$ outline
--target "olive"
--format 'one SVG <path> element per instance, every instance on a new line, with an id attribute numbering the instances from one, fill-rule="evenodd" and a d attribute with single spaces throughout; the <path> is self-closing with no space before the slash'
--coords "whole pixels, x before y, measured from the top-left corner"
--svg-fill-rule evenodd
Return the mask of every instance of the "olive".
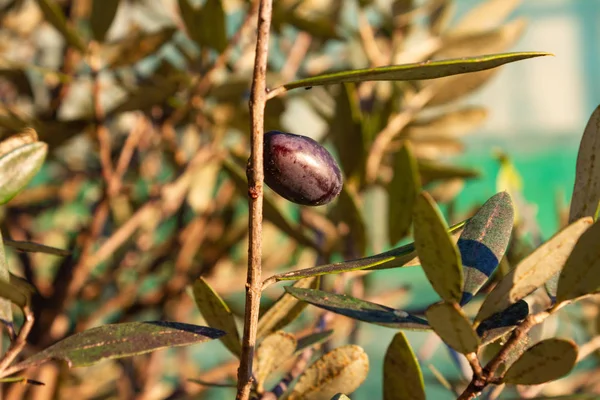
<path id="1" fill-rule="evenodd" d="M 316 141 L 308 137 L 277 131 L 268 131 L 264 137 L 264 164 L 265 182 L 270 188 L 283 197 L 297 204 L 312 206 L 326 205 L 339 195 L 342 188 L 343 180 L 340 168 L 330 153 Z"/>

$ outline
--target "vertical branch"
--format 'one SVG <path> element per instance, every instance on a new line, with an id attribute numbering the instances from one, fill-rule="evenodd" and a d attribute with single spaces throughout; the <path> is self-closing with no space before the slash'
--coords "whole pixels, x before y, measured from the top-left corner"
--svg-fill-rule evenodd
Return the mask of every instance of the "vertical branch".
<path id="1" fill-rule="evenodd" d="M 249 103 L 251 127 L 251 153 L 247 173 L 250 216 L 249 221 L 249 231 L 250 237 L 248 249 L 248 267 L 246 289 L 246 298 L 242 352 L 238 374 L 238 383 L 237 400 L 248 400 L 253 381 L 252 368 L 255 347 L 261 291 L 262 219 L 263 215 L 263 182 L 264 178 L 263 161 L 264 112 L 267 99 L 266 77 L 268 54 L 269 34 L 272 12 L 272 0 L 259 0 L 258 26 L 255 61 L 250 99 Z"/>

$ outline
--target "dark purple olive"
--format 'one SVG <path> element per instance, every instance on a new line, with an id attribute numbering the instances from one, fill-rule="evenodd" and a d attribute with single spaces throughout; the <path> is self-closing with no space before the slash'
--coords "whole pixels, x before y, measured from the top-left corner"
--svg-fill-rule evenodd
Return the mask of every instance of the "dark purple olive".
<path id="1" fill-rule="evenodd" d="M 342 189 L 343 179 L 339 166 L 329 152 L 313 139 L 303 136 L 271 130 L 264 135 L 264 161 L 265 183 L 279 195 L 297 204 L 312 206 L 317 206 L 327 204 L 337 197 Z"/>

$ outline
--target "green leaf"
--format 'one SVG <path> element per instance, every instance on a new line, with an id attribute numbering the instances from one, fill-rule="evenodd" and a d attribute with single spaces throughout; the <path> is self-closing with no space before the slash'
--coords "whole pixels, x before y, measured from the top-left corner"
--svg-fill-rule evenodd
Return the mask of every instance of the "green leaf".
<path id="1" fill-rule="evenodd" d="M 383 372 L 383 396 L 384 400 L 418 400 L 425 399 L 425 392 L 423 376 L 417 359 L 404 333 L 398 332 L 392 340 L 385 354 Z"/>
<path id="2" fill-rule="evenodd" d="M 577 241 L 592 224 L 593 220 L 588 216 L 575 222 L 559 232 L 523 260 L 502 279 L 486 297 L 475 319 L 477 321 L 481 321 L 506 308 L 524 298 L 542 285 L 553 275 L 561 270 L 576 245 Z"/>
<path id="3" fill-rule="evenodd" d="M 271 373 L 293 356 L 297 345 L 296 338 L 292 335 L 282 331 L 277 331 L 265 337 L 258 347 L 256 353 L 256 359 L 254 375 L 255 375 L 257 384 L 257 390 L 263 393 L 265 382 Z"/>
<path id="4" fill-rule="evenodd" d="M 367 229 L 362 211 L 359 205 L 359 197 L 353 188 L 344 183 L 335 207 L 331 213 L 332 221 L 345 222 L 349 228 L 349 235 L 352 242 L 352 249 L 355 255 L 365 255 L 367 244 Z"/>
<path id="5" fill-rule="evenodd" d="M 463 282 L 463 274 L 461 266 L 461 260 L 459 251 L 448 233 L 448 229 L 442 215 L 434 202 L 426 192 L 422 192 L 417 197 L 415 206 L 413 223 L 414 229 L 415 246 L 420 259 L 422 268 L 434 289 L 442 299 L 448 302 L 457 302 L 461 301 Z"/>
<path id="6" fill-rule="evenodd" d="M 180 9 L 180 13 L 186 27 L 187 32 L 191 39 L 197 43 L 200 47 L 207 46 L 221 52 L 227 47 L 226 22 L 226 17 L 221 0 L 206 0 L 203 7 L 193 7 L 188 0 L 178 0 L 178 4 Z"/>
<path id="7" fill-rule="evenodd" d="M 569 221 L 572 222 L 585 216 L 594 216 L 600 200 L 600 162 L 598 162 L 598 154 L 600 154 L 600 106 L 598 106 L 592 114 L 585 129 L 581 140 L 577 159 L 575 181 L 572 197 L 570 210 Z"/>
<path id="8" fill-rule="evenodd" d="M 440 180 L 457 179 L 455 178 L 468 179 L 480 177 L 479 171 L 471 168 L 466 168 L 450 165 L 441 164 L 441 163 L 423 160 L 419 160 L 418 163 L 419 172 L 421 176 L 423 185 L 429 184 L 436 181 Z"/>
<path id="9" fill-rule="evenodd" d="M 21 306 L 27 303 L 20 300 L 22 299 L 14 297 L 20 293 L 14 290 L 14 288 L 10 283 L 10 274 L 6 258 L 4 246 L 1 233 L 0 234 L 0 308 L 0 321 L 5 324 L 12 325 L 13 321 L 13 316 L 11 302 L 12 301 Z"/>
<path id="10" fill-rule="evenodd" d="M 354 345 L 347 345 L 335 349 L 324 355 L 309 367 L 300 377 L 289 397 L 289 400 L 312 399 L 327 399 L 341 392 L 350 393 L 354 392 L 366 378 L 369 370 L 369 360 L 367 355 L 361 347 Z"/>
<path id="11" fill-rule="evenodd" d="M 442 339 L 446 344 L 458 352 L 464 354 L 476 352 L 479 346 L 479 338 L 472 326 L 471 323 L 460 307 L 456 304 L 442 302 L 431 306 L 427 309 L 425 313 L 429 323 L 433 329 Z"/>
<path id="12" fill-rule="evenodd" d="M 21 383 L 33 385 L 38 386 L 45 386 L 45 383 L 27 378 L 23 376 L 19 376 L 15 377 L 10 377 L 0 378 L 0 382 L 5 383 Z"/>
<path id="13" fill-rule="evenodd" d="M 242 352 L 240 339 L 233 314 L 228 306 L 223 300 L 201 276 L 193 284 L 193 292 L 195 303 L 209 326 L 223 331 L 227 334 L 220 338 L 223 343 L 235 356 L 240 357 Z"/>
<path id="14" fill-rule="evenodd" d="M 356 176 L 362 173 L 361 169 L 363 167 L 367 151 L 367 144 L 362 129 L 362 115 L 360 107 L 358 94 L 355 85 L 351 84 L 345 84 L 340 87 L 339 93 L 334 97 L 335 105 L 335 112 L 329 128 L 329 135 L 337 151 L 340 163 L 345 176 L 347 180 L 351 180 Z"/>
<path id="15" fill-rule="evenodd" d="M 566 262 L 559 276 L 556 300 L 558 303 L 596 292 L 600 289 L 600 274 L 597 273 L 600 266 L 600 232 L 600 221 L 597 221 L 580 236 Z"/>
<path id="16" fill-rule="evenodd" d="M 506 192 L 501 192 L 491 197 L 466 224 L 457 243 L 463 265 L 464 285 L 461 304 L 466 304 L 480 289 L 494 272 L 506 252 L 512 232 L 514 220 L 514 210 L 510 195 Z"/>
<path id="17" fill-rule="evenodd" d="M 270 281 L 295 280 L 302 278 L 362 270 L 375 270 L 396 268 L 401 267 L 407 264 L 414 265 L 419 265 L 414 243 L 412 243 L 398 247 L 380 254 L 359 259 L 329 264 L 274 275 L 267 280 Z M 449 228 L 448 233 L 455 235 L 461 231 L 465 223 L 465 220 Z"/>
<path id="18" fill-rule="evenodd" d="M 289 287 L 285 287 L 286 291 L 293 296 L 303 301 L 323 309 L 357 320 L 387 327 L 399 329 L 405 329 L 428 330 L 428 323 L 422 319 L 409 314 L 403 311 L 398 310 L 385 306 L 359 299 L 350 296 L 331 293 L 318 290 L 304 289 Z"/>
<path id="19" fill-rule="evenodd" d="M 39 365 L 50 360 L 62 360 L 67 362 L 70 367 L 81 367 L 91 365 L 105 359 L 114 359 L 133 356 L 162 349 L 189 345 L 215 339 L 224 335 L 226 333 L 216 329 L 175 322 L 159 321 L 150 321 L 146 322 L 133 322 L 105 325 L 77 333 L 49 347 L 18 364 L 21 369 Z"/>
<path id="20" fill-rule="evenodd" d="M 515 329 L 529 314 L 529 306 L 527 302 L 523 300 L 519 301 L 500 312 L 495 314 L 481 322 L 477 327 L 476 332 L 480 336 L 482 345 L 486 345 L 505 335 Z"/>
<path id="21" fill-rule="evenodd" d="M 527 349 L 523 355 L 515 362 L 510 366 L 503 379 L 504 382 L 513 384 L 532 385 L 540 384 L 558 379 L 568 374 L 576 363 L 578 351 L 574 342 L 562 339 L 553 338 L 542 341 Z"/>
<path id="22" fill-rule="evenodd" d="M 456 25 L 451 31 L 452 34 L 458 34 L 471 33 L 494 28 L 507 18 L 517 7 L 521 2 L 521 0 L 489 0 L 471 9 Z"/>
<path id="23" fill-rule="evenodd" d="M 300 244 L 310 247 L 315 247 L 314 242 L 303 233 L 279 208 L 267 192 L 263 198 L 264 217 L 289 236 L 295 240 Z M 241 169 L 235 163 L 230 160 L 224 160 L 223 165 L 224 169 L 233 180 L 240 194 L 247 195 L 248 189 L 247 179 Z"/>
<path id="24" fill-rule="evenodd" d="M 333 333 L 333 329 L 321 332 L 313 333 L 298 339 L 295 353 L 298 354 L 309 348 L 310 348 L 328 340 Z"/>
<path id="25" fill-rule="evenodd" d="M 93 36 L 96 41 L 103 42 L 105 39 L 106 35 L 114 20 L 119 6 L 120 0 L 92 0 L 92 7 L 90 17 L 90 24 Z"/>
<path id="26" fill-rule="evenodd" d="M 39 253 L 50 254 L 58 256 L 67 256 L 71 254 L 71 251 L 52 247 L 32 242 L 22 241 L 5 240 L 4 242 L 5 246 L 10 247 L 18 251 L 28 252 L 33 253 Z"/>
<path id="27" fill-rule="evenodd" d="M 297 318 L 307 305 L 306 303 L 300 301 L 295 297 L 285 292 L 259 319 L 257 331 L 257 338 L 261 338 L 273 332 L 283 328 Z M 292 286 L 296 288 L 317 288 L 319 285 L 319 279 L 316 277 L 311 277 L 299 280 Z"/>
<path id="28" fill-rule="evenodd" d="M 38 172 L 44 162 L 47 152 L 47 144 L 40 142 L 35 142 L 20 147 L 0 157 L 0 204 L 5 204 L 20 192 Z"/>
<path id="29" fill-rule="evenodd" d="M 285 89 L 289 90 L 297 88 L 317 86 L 350 82 L 377 81 L 419 80 L 430 79 L 491 69 L 508 63 L 531 58 L 551 55 L 551 53 L 539 52 L 518 52 L 490 55 L 477 57 L 418 63 L 345 71 L 321 75 L 296 81 L 283 85 Z"/>
<path id="30" fill-rule="evenodd" d="M 421 189 L 421 183 L 416 160 L 413 154 L 412 146 L 409 141 L 404 141 L 400 149 L 395 156 L 394 167 L 394 175 L 388 187 L 388 232 L 390 243 L 396 243 L 406 236 L 410 229 L 412 223 L 413 211 L 417 196 Z"/>
<path id="31" fill-rule="evenodd" d="M 16 285 L 10 282 L 0 278 L 0 296 L 2 299 L 2 310 L 0 310 L 0 319 L 10 322 L 13 319 L 7 319 L 8 315 L 6 309 L 10 308 L 10 302 L 11 302 L 23 309 L 30 301 L 29 295 L 26 291 L 20 288 Z M 4 309 L 5 300 L 9 300 L 7 307 Z M 10 318 L 12 318 L 12 310 L 10 313 Z"/>
<path id="32" fill-rule="evenodd" d="M 59 5 L 54 0 L 36 0 L 36 1 L 42 12 L 46 21 L 59 31 L 69 45 L 73 46 L 81 52 L 86 53 L 86 46 L 76 31 L 68 23 Z"/>

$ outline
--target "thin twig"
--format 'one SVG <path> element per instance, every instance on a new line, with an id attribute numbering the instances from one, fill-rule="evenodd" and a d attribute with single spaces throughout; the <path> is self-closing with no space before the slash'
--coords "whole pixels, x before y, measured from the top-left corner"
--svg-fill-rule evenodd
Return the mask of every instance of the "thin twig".
<path id="1" fill-rule="evenodd" d="M 267 100 L 266 81 L 269 41 L 269 35 L 272 13 L 272 0 L 260 0 L 258 19 L 258 28 L 255 60 L 250 100 L 249 104 L 251 127 L 251 151 L 250 164 L 247 172 L 248 178 L 249 206 L 250 211 L 249 226 L 248 265 L 246 289 L 246 300 L 241 358 L 238 373 L 238 385 L 237 400 L 248 400 L 253 382 L 252 370 L 256 339 L 261 291 L 262 220 L 263 216 L 263 183 L 264 179 L 263 158 L 264 112 Z"/>

